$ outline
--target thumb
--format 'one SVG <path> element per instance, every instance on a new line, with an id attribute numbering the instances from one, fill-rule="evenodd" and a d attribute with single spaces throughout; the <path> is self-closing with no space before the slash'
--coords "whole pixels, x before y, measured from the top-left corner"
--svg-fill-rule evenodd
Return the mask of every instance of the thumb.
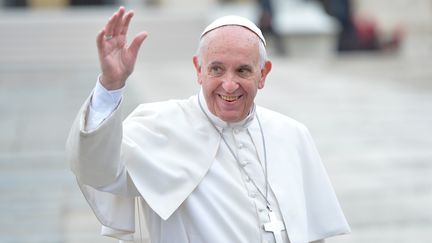
<path id="1" fill-rule="evenodd" d="M 135 36 L 127 50 L 133 57 L 136 57 L 141 46 L 143 42 L 147 37 L 148 36 L 147 32 L 141 32 Z"/>

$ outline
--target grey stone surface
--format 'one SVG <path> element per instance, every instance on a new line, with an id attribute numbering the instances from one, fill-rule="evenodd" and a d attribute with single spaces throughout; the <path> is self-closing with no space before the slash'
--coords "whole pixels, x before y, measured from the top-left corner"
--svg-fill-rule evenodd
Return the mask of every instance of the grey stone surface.
<path id="1" fill-rule="evenodd" d="M 327 59 L 274 58 L 274 68 L 258 98 L 258 103 L 288 115 L 306 124 L 311 131 L 353 231 L 350 235 L 332 238 L 327 242 L 377 243 L 432 242 L 432 176 L 432 76 L 430 58 L 406 58 L 397 54 L 367 54 L 345 55 Z M 0 12 L 0 27 L 2 34 L 0 45 L 0 242 L 10 243 L 61 242 L 116 242 L 99 235 L 99 226 L 79 190 L 65 160 L 64 145 L 70 125 L 81 104 L 90 92 L 96 80 L 98 69 L 94 37 L 112 9 L 78 9 L 76 10 L 24 11 Z M 125 116 L 140 102 L 186 97 L 198 91 L 191 59 L 195 49 L 197 38 L 206 20 L 205 12 L 185 13 L 142 10 L 137 10 L 137 21 L 133 24 L 132 33 L 144 28 L 150 32 L 150 38 L 141 51 L 136 71 L 130 78 L 125 101 Z"/>

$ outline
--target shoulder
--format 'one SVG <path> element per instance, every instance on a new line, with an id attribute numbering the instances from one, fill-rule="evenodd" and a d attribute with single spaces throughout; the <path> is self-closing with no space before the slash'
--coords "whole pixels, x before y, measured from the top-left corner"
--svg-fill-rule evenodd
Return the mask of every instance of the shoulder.
<path id="1" fill-rule="evenodd" d="M 258 115 L 261 120 L 261 122 L 265 124 L 266 126 L 270 126 L 277 129 L 293 129 L 303 131 L 307 130 L 306 126 L 302 123 L 288 116 L 278 112 L 259 106 L 257 106 L 257 111 Z"/>
<path id="2" fill-rule="evenodd" d="M 174 100 L 170 100 L 158 102 L 153 102 L 141 104 L 134 109 L 130 115 L 126 119 L 126 121 L 145 117 L 152 118 L 168 118 L 172 119 L 181 114 L 184 115 L 184 113 L 190 113 L 187 111 L 193 108 L 192 102 L 193 96 L 188 99 Z"/>
<path id="3" fill-rule="evenodd" d="M 285 145 L 290 144 L 294 146 L 302 146 L 310 140 L 311 136 L 309 131 L 307 127 L 302 123 L 288 116 L 278 112 L 265 108 L 261 107 L 257 107 L 257 114 L 265 132 L 272 140 L 281 142 L 282 141 L 286 141 L 286 143 L 280 143 Z"/>
<path id="4" fill-rule="evenodd" d="M 281 155 L 281 157 L 285 156 L 289 157 L 296 153 L 299 157 L 299 161 L 303 161 L 311 156 L 316 156 L 318 153 L 315 147 L 315 144 L 308 128 L 302 123 L 283 114 L 267 109 L 260 107 L 258 111 L 259 119 L 261 120 L 262 126 L 268 139 L 269 147 L 275 148 Z M 292 154 L 287 156 L 285 153 Z"/>
<path id="5" fill-rule="evenodd" d="M 184 128 L 184 129 L 191 128 L 195 128 L 202 119 L 196 104 L 196 96 L 191 96 L 189 99 L 173 100 L 158 102 L 147 103 L 139 105 L 125 120 L 123 123 L 124 132 L 133 131 L 138 131 L 135 129 L 148 129 L 156 131 L 169 131 L 173 129 Z"/>

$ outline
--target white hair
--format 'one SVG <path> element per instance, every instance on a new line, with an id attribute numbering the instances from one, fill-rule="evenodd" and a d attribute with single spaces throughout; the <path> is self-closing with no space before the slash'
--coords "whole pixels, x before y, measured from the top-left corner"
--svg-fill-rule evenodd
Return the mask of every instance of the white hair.
<path id="1" fill-rule="evenodd" d="M 261 69 L 263 68 L 267 60 L 268 62 L 268 58 L 264 43 L 260 40 L 258 38 L 259 42 L 259 64 Z M 196 54 L 198 61 L 198 63 L 201 67 L 202 61 L 202 54 L 203 48 L 204 50 L 206 36 L 205 35 L 200 39 L 196 53 Z"/>

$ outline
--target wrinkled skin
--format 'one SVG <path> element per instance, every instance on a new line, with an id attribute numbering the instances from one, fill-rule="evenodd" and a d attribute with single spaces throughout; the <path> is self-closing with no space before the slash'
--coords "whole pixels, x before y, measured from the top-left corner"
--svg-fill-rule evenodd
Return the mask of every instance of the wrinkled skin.
<path id="1" fill-rule="evenodd" d="M 259 43 L 259 39 L 252 31 L 240 26 L 224 26 L 207 33 L 204 37 L 200 57 L 194 56 L 193 61 L 197 73 L 198 83 L 201 85 L 208 108 L 214 115 L 227 122 L 237 122 L 242 120 L 248 115 L 252 108 L 258 89 L 263 89 L 267 75 L 270 72 L 272 65 L 270 61 L 266 61 L 262 69 L 260 66 Z"/>

